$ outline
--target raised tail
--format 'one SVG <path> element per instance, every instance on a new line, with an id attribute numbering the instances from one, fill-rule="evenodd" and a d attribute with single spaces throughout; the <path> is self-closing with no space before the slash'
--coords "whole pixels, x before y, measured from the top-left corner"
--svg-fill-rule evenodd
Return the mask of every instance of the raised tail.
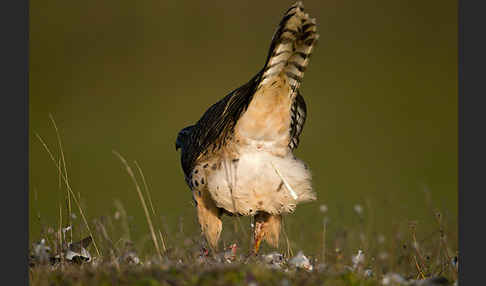
<path id="1" fill-rule="evenodd" d="M 287 10 L 278 27 L 273 37 L 265 66 L 263 70 L 262 79 L 258 88 L 266 84 L 276 77 L 283 75 L 287 77 L 290 84 L 292 93 L 290 96 L 294 96 L 301 83 L 313 48 L 319 37 L 317 33 L 316 20 L 304 12 L 303 4 L 299 0 Z"/>

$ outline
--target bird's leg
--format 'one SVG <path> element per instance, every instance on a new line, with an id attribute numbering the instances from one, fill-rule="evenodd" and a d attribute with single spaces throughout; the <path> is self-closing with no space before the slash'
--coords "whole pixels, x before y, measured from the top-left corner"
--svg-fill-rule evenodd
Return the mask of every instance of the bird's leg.
<path id="1" fill-rule="evenodd" d="M 279 236 L 281 225 L 281 215 L 272 215 L 264 212 L 260 212 L 255 215 L 254 238 L 254 248 L 253 250 L 255 255 L 257 254 L 262 240 L 265 239 L 271 246 L 276 247 L 278 246 Z"/>
<path id="2" fill-rule="evenodd" d="M 195 190 L 194 197 L 197 203 L 197 210 L 198 220 L 202 231 L 206 238 L 206 239 L 213 250 L 217 249 L 218 241 L 221 233 L 222 227 L 221 215 L 222 215 L 221 209 L 218 208 L 215 203 L 212 199 L 208 190 L 204 189 L 205 190 Z"/>
<path id="3" fill-rule="evenodd" d="M 256 256 L 258 254 L 259 248 L 262 240 L 265 234 L 264 231 L 264 214 L 256 214 L 255 216 L 254 235 L 254 243 L 253 252 Z"/>
<path id="4" fill-rule="evenodd" d="M 273 247 L 278 248 L 280 229 L 281 231 L 281 226 L 282 216 L 280 215 L 271 215 L 269 214 L 267 219 L 266 219 L 264 227 L 265 227 L 265 236 L 264 238 L 267 243 Z"/>

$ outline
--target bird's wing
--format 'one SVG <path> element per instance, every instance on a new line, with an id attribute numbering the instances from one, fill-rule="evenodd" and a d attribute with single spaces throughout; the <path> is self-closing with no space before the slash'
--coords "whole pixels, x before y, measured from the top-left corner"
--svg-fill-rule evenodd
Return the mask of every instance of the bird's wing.
<path id="1" fill-rule="evenodd" d="M 227 140 L 231 138 L 236 123 L 242 114 L 247 108 L 253 96 L 256 87 L 261 79 L 261 71 L 248 82 L 242 86 L 234 90 L 222 99 L 209 108 L 191 130 L 187 144 L 182 152 L 181 162 L 184 172 L 188 177 L 194 166 L 197 159 L 201 156 L 209 152 L 219 149 Z"/>
<path id="2" fill-rule="evenodd" d="M 306 104 L 303 97 L 299 91 L 297 91 L 297 94 L 291 107 L 291 113 L 290 136 L 289 147 L 292 151 L 298 147 L 300 134 L 301 134 L 306 120 L 307 111 Z"/>

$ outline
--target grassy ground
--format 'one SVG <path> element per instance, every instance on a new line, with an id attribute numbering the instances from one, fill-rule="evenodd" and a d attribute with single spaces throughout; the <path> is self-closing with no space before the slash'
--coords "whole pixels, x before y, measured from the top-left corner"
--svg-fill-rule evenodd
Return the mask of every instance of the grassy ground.
<path id="1" fill-rule="evenodd" d="M 219 250 L 209 250 L 203 236 L 186 234 L 183 230 L 168 234 L 159 220 L 155 219 L 155 211 L 147 206 L 147 234 L 136 241 L 131 240 L 129 216 L 121 203 L 117 202 L 116 212 L 93 220 L 86 224 L 80 219 L 72 220 L 79 222 L 69 224 L 69 219 L 61 217 L 57 226 L 44 226 L 39 238 L 30 248 L 30 285 L 268 285 L 451 285 L 458 279 L 457 234 L 454 227 L 450 228 L 440 212 L 436 213 L 437 228 L 419 233 L 416 222 L 411 222 L 406 226 L 398 227 L 389 233 L 378 234 L 368 227 L 366 218 L 356 225 L 336 232 L 329 232 L 325 222 L 318 231 L 322 240 L 308 242 L 316 245 L 320 253 L 300 253 L 299 246 L 283 232 L 280 247 L 274 250 L 264 246 L 258 256 L 250 255 L 251 240 L 238 231 L 238 220 L 234 220 L 235 231 L 224 232 Z M 69 250 L 74 250 L 78 257 L 68 256 Z M 79 246 L 88 251 L 83 254 Z M 146 196 L 140 196 L 145 202 Z"/>
<path id="2" fill-rule="evenodd" d="M 340 242 L 344 249 L 323 249 L 322 253 L 310 253 L 303 256 L 284 246 L 278 253 L 265 248 L 257 257 L 248 254 L 249 240 L 245 243 L 244 239 L 234 241 L 238 247 L 232 251 L 230 247 L 224 247 L 219 251 L 208 251 L 204 240 L 199 236 L 188 238 L 181 235 L 175 235 L 172 240 L 166 241 L 168 248 L 161 247 L 160 257 L 152 243 L 146 240 L 140 244 L 134 243 L 128 239 L 129 234 L 125 233 L 118 237 L 111 236 L 127 224 L 121 214 L 118 219 L 95 220 L 93 232 L 98 243 L 97 248 L 102 255 L 98 255 L 92 244 L 87 247 L 92 256 L 89 261 L 84 262 L 65 259 L 51 259 L 55 255 L 66 251 L 66 246 L 69 242 L 69 231 L 48 229 L 45 235 L 45 245 L 49 247 L 50 261 L 42 262 L 35 243 L 31 249 L 30 285 L 450 285 L 457 280 L 457 266 L 454 249 L 445 236 L 439 233 L 428 241 L 419 242 L 415 240 L 414 225 L 409 229 L 410 233 L 398 234 L 394 237 L 366 237 L 369 247 L 363 250 L 360 254 L 351 252 L 353 239 L 348 238 Z M 335 245 L 340 238 L 335 236 L 326 238 Z M 402 235 L 410 237 L 401 241 L 397 239 Z M 83 230 L 72 233 L 76 238 Z M 351 236 L 358 235 L 353 230 L 349 230 Z M 136 247 L 144 244 L 152 245 L 152 247 Z"/>
<path id="3" fill-rule="evenodd" d="M 139 238 L 133 238 L 129 213 L 120 201 L 115 201 L 116 211 L 91 220 L 86 216 L 80 195 L 73 192 L 68 178 L 62 144 L 54 119 L 50 118 L 57 132 L 60 154 L 57 159 L 39 135 L 38 138 L 58 170 L 60 183 L 65 189 L 65 205 L 59 205 L 59 221 L 41 225 L 41 231 L 30 246 L 30 285 L 268 285 L 451 285 L 457 281 L 458 274 L 457 227 L 453 218 L 445 217 L 440 210 L 431 210 L 431 216 L 435 222 L 425 228 L 416 221 L 411 221 L 388 228 L 388 232 L 378 232 L 369 214 L 371 208 L 355 205 L 353 211 L 358 219 L 355 224 L 332 229 L 328 227 L 327 206 L 321 204 L 320 211 L 323 216 L 323 223 L 306 242 L 319 251 L 312 253 L 302 253 L 303 245 L 287 235 L 285 222 L 279 248 L 274 250 L 264 246 L 257 257 L 250 253 L 252 239 L 243 225 L 251 221 L 247 218 L 232 219 L 233 229 L 229 227 L 223 233 L 219 250 L 210 250 L 202 236 L 184 230 L 182 219 L 178 231 L 171 231 L 161 219 L 154 205 L 142 170 L 135 161 L 132 167 L 119 153 L 114 152 L 131 178 L 145 215 L 147 233 Z"/>

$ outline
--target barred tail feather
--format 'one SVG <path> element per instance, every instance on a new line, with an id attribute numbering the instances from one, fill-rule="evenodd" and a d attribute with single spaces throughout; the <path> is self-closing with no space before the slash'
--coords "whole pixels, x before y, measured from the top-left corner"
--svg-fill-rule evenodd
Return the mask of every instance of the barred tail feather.
<path id="1" fill-rule="evenodd" d="M 299 1 L 288 9 L 280 23 L 273 37 L 267 60 L 259 87 L 264 85 L 269 82 L 275 77 L 283 75 L 287 77 L 292 90 L 291 96 L 295 96 L 295 91 L 299 88 L 313 48 L 319 37 L 317 31 L 316 20 L 304 12 L 303 4 Z"/>

